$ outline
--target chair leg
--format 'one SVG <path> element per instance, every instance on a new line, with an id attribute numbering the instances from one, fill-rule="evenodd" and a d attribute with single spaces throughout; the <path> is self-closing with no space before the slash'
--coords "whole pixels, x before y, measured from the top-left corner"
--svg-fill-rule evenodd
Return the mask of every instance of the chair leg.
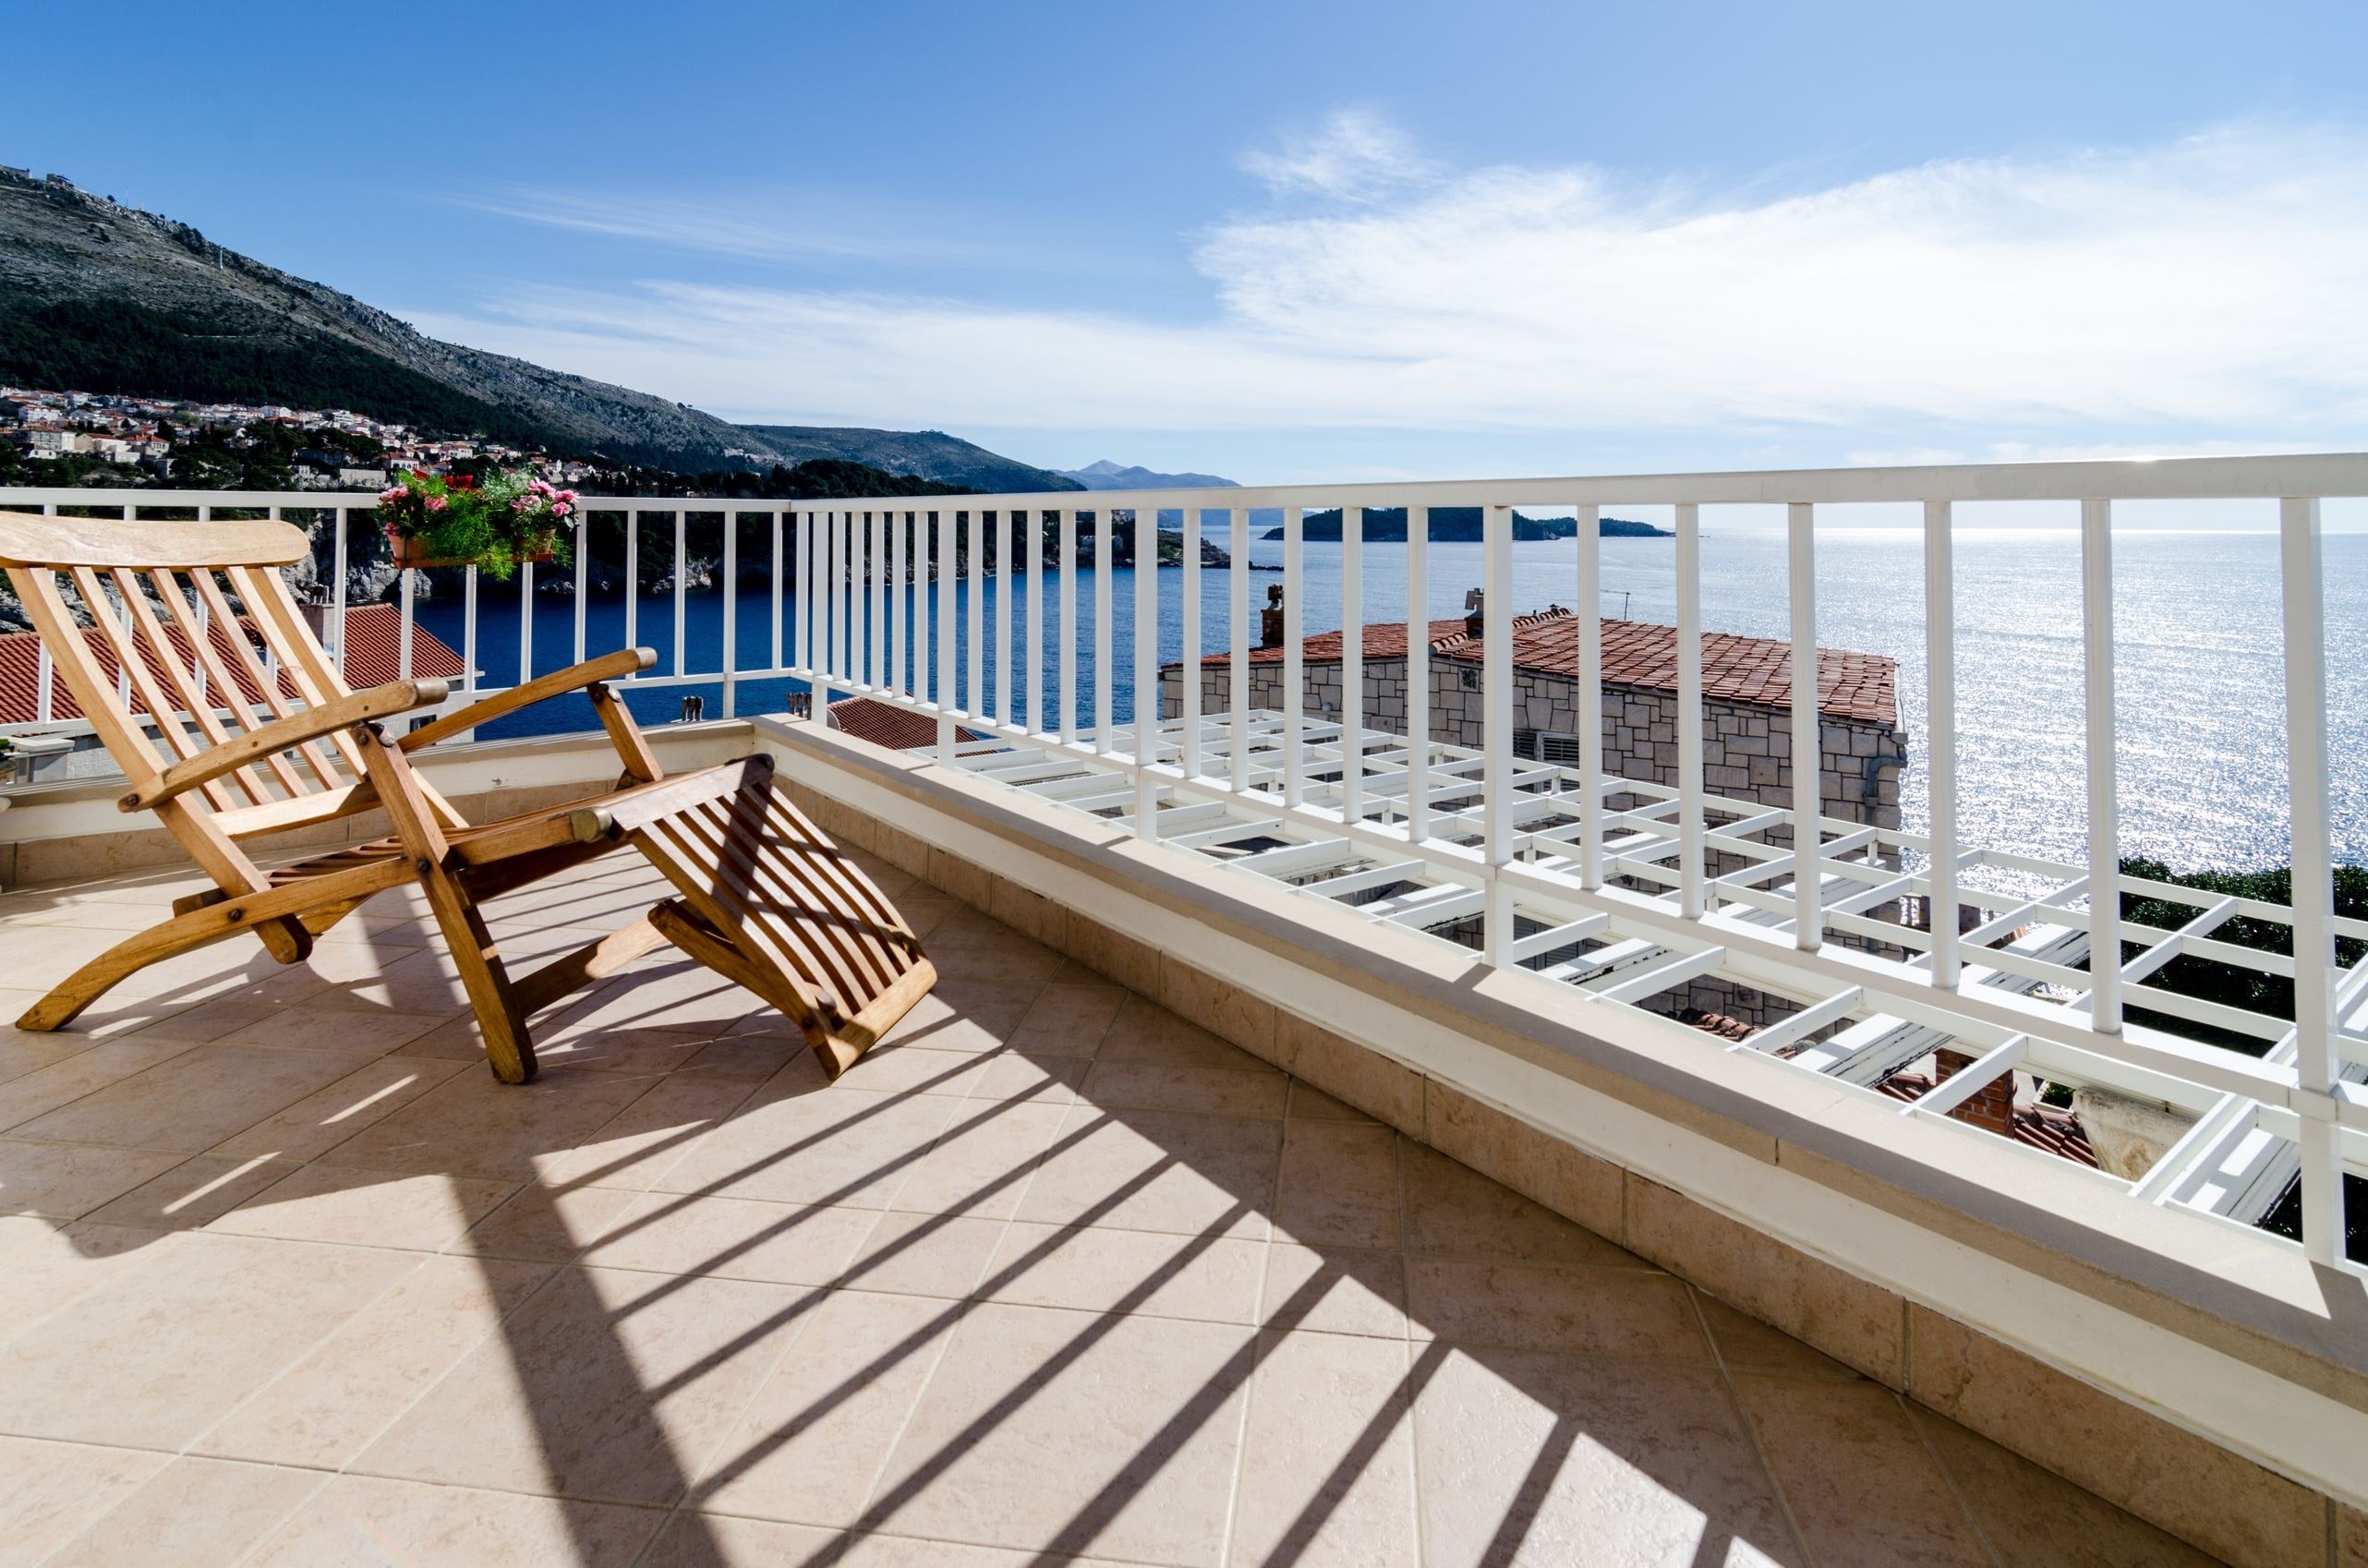
<path id="1" fill-rule="evenodd" d="M 191 911 L 127 938 L 79 967 L 16 1020 L 15 1028 L 42 1033 L 62 1028 L 115 986 L 150 965 L 233 935 L 199 911 Z"/>
<path id="2" fill-rule="evenodd" d="M 492 1072 L 503 1083 L 521 1084 L 533 1080 L 538 1068 L 525 1012 L 477 903 L 444 867 L 433 865 L 419 878 L 471 1002 Z"/>

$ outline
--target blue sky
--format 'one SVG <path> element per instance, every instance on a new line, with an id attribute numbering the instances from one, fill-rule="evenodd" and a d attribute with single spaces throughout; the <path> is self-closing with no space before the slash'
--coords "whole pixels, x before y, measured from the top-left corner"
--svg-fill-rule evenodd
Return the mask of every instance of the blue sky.
<path id="1" fill-rule="evenodd" d="M 1049 467 L 1108 457 L 1258 481 L 1808 464 L 1907 459 L 2360 447 L 2368 404 L 2368 123 L 2361 99 L 2368 7 L 2350 6 L 1438 6 L 1369 0 L 1358 5 L 417 5 L 363 14 L 304 6 L 106 6 L 79 13 L 105 69 L 20 72 L 0 157 L 195 223 L 224 243 L 393 310 L 429 331 L 755 420 L 945 428 Z"/>

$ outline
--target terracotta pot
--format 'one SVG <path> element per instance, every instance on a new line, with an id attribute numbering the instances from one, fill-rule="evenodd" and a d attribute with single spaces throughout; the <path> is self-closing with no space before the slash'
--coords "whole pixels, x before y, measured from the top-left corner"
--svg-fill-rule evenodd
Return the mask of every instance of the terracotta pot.
<path id="1" fill-rule="evenodd" d="M 391 560 L 396 567 L 404 569 L 424 569 L 433 567 L 465 566 L 468 562 L 436 557 L 430 554 L 424 541 L 397 536 L 390 539 Z"/>

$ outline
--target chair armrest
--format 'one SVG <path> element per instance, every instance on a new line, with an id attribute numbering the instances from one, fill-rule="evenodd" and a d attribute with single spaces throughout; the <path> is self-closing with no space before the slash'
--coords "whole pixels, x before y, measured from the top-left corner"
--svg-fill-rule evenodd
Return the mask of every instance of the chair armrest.
<path id="1" fill-rule="evenodd" d="M 546 675 L 492 695 L 434 720 L 402 736 L 396 743 L 407 753 L 429 746 L 555 695 L 604 681 L 652 669 L 656 660 L 655 649 L 641 647 L 621 650 Z"/>
<path id="2" fill-rule="evenodd" d="M 119 798 L 119 808 L 127 813 L 151 808 L 247 765 L 342 730 L 442 702 L 449 684 L 438 678 L 393 681 L 315 706 L 235 736 L 174 765 Z"/>

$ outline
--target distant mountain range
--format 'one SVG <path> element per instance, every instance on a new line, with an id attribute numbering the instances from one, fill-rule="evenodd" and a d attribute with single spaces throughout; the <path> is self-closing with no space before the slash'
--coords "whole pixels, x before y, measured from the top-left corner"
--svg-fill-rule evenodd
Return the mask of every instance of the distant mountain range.
<path id="1" fill-rule="evenodd" d="M 1236 480 L 1198 473 L 1161 473 L 1138 465 L 1121 465 L 1104 459 L 1080 469 L 1057 472 L 1086 490 L 1128 490 L 1238 488 Z"/>
<path id="2" fill-rule="evenodd" d="M 570 455 L 690 472 L 791 465 L 815 458 L 845 460 L 985 491 L 1048 491 L 1083 487 L 942 433 L 739 425 L 650 394 L 427 337 L 398 319 L 329 287 L 293 276 L 209 241 L 197 228 L 83 192 L 55 175 L 41 179 L 0 166 L 0 382 L 183 399 L 345 408 L 441 434 L 472 434 Z"/>
<path id="3" fill-rule="evenodd" d="M 1482 515 L 1480 507 L 1433 507 L 1430 513 L 1429 538 L 1433 541 L 1475 542 L 1482 538 Z M 1408 514 L 1404 508 L 1370 508 L 1363 513 L 1360 538 L 1372 542 L 1405 542 L 1408 537 Z M 1575 538 L 1578 530 L 1574 517 L 1535 517 L 1515 511 L 1513 535 L 1516 542 Z M 1302 518 L 1302 538 L 1311 541 L 1339 541 L 1343 536 L 1343 514 L 1337 508 L 1306 512 Z M 1672 537 L 1671 531 L 1641 521 L 1604 517 L 1600 519 L 1599 532 L 1601 537 Z M 1261 537 L 1269 540 L 1283 538 L 1283 530 L 1277 526 Z"/>

